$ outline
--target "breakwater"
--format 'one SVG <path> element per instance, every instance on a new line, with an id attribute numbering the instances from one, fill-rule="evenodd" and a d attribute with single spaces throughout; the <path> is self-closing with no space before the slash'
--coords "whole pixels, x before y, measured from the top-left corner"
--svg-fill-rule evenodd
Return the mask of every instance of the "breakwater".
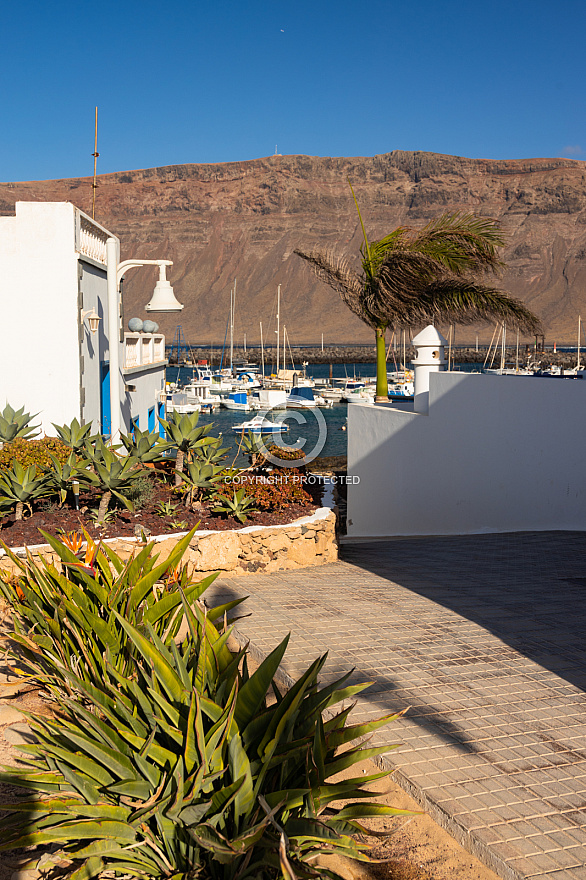
<path id="1" fill-rule="evenodd" d="M 285 367 L 290 369 L 293 363 L 298 368 L 305 362 L 309 364 L 347 364 L 374 363 L 376 358 L 374 344 L 356 345 L 324 346 L 296 346 L 286 350 Z M 519 366 L 535 365 L 542 368 L 553 365 L 569 369 L 576 366 L 577 351 L 553 351 L 552 347 L 537 351 L 533 345 L 522 345 L 518 351 Z M 502 354 L 500 345 L 496 352 L 485 346 L 453 346 L 451 353 L 454 364 L 471 363 L 499 367 Z M 225 350 L 223 358 L 221 349 L 212 350 L 201 347 L 191 347 L 188 352 L 181 352 L 180 362 L 195 363 L 199 360 L 205 360 L 213 366 L 227 366 L 229 355 Z M 261 364 L 261 347 L 235 347 L 233 353 L 234 364 L 248 360 Z M 264 347 L 264 358 L 267 371 L 274 369 L 276 365 L 276 347 Z M 403 359 L 403 348 L 389 349 L 388 361 L 389 369 L 393 368 L 395 359 L 398 365 Z M 515 345 L 506 347 L 505 360 L 507 365 L 515 365 L 517 358 L 517 350 Z M 405 355 L 408 365 L 415 356 L 414 346 L 406 346 Z M 173 365 L 177 363 L 176 354 L 168 346 L 167 355 Z M 581 354 L 581 363 L 586 364 L 586 350 Z M 282 349 L 279 354 L 280 366 L 284 366 Z M 446 346 L 446 358 L 449 353 Z"/>

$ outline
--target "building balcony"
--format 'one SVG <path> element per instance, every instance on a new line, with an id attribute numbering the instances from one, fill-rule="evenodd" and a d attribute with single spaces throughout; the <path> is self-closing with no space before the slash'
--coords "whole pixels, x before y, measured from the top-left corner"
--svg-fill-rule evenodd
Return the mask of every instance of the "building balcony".
<path id="1" fill-rule="evenodd" d="M 165 352 L 165 337 L 161 334 L 133 333 L 124 333 L 124 345 L 123 368 L 125 370 L 135 369 L 146 366 L 166 363 Z"/>

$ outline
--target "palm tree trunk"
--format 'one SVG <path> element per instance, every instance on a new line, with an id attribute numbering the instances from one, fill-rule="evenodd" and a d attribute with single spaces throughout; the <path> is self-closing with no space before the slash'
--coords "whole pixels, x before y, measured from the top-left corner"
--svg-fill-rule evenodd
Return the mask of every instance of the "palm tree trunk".
<path id="1" fill-rule="evenodd" d="M 98 524 L 103 524 L 108 508 L 109 502 L 111 498 L 112 493 L 110 491 L 106 491 L 103 495 L 101 499 L 98 511 L 98 516 L 96 522 Z"/>
<path id="2" fill-rule="evenodd" d="M 183 481 L 182 480 L 181 474 L 184 468 L 184 451 L 178 447 L 176 459 L 176 467 L 175 482 L 174 484 L 176 487 L 181 485 Z"/>
<path id="3" fill-rule="evenodd" d="M 376 394 L 375 402 L 384 402 L 388 401 L 388 389 L 385 334 L 386 326 L 378 326 L 376 329 L 376 359 L 377 371 Z"/>

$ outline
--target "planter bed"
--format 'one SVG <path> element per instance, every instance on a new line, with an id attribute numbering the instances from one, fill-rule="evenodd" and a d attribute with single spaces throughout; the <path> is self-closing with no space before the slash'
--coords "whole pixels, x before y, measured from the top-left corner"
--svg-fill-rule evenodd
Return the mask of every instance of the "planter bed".
<path id="1" fill-rule="evenodd" d="M 221 520 L 222 529 L 203 529 L 195 534 L 183 559 L 193 564 L 196 571 L 204 572 L 221 571 L 233 574 L 282 571 L 307 566 L 323 564 L 337 560 L 337 546 L 335 534 L 335 514 L 328 508 L 319 508 L 293 520 L 268 524 L 256 523 L 250 516 L 251 524 L 240 528 L 230 528 L 230 520 Z M 142 542 L 142 538 L 129 534 L 103 538 L 121 555 L 129 557 Z M 158 549 L 164 559 L 184 531 L 176 533 L 150 536 L 158 545 Z M 27 550 L 34 555 L 51 556 L 50 545 L 36 543 L 10 549 L 18 556 L 26 555 Z M 12 570 L 13 564 L 4 550 L 0 550 L 0 567 Z M 290 509 L 282 512 L 284 520 L 293 513 Z M 262 517 L 274 518 L 274 514 L 261 514 Z"/>

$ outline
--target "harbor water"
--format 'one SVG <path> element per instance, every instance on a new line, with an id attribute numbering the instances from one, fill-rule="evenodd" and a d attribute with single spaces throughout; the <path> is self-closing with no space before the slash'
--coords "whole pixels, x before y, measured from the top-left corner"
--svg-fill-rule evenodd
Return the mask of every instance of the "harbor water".
<path id="1" fill-rule="evenodd" d="M 311 454 L 320 447 L 317 455 L 322 456 L 347 455 L 347 434 L 346 430 L 348 403 L 341 403 L 329 408 L 322 408 L 318 410 L 324 420 L 325 428 L 313 411 L 291 410 L 272 410 L 267 417 L 274 421 L 284 421 L 289 427 L 282 437 L 284 447 L 301 448 L 301 454 Z M 235 466 L 243 466 L 246 460 L 238 454 L 239 438 L 233 431 L 233 426 L 252 419 L 256 412 L 244 413 L 221 408 L 210 414 L 200 413 L 199 424 L 213 424 L 212 435 L 222 434 L 223 444 L 235 458 Z M 376 363 L 332 364 L 332 375 L 334 379 L 374 379 L 376 372 Z M 189 366 L 171 367 L 167 367 L 167 381 L 185 384 L 191 380 L 194 370 Z M 328 379 L 330 375 L 330 364 L 314 364 L 307 367 L 307 376 L 316 379 Z M 478 370 L 478 365 L 458 365 L 456 369 Z"/>

